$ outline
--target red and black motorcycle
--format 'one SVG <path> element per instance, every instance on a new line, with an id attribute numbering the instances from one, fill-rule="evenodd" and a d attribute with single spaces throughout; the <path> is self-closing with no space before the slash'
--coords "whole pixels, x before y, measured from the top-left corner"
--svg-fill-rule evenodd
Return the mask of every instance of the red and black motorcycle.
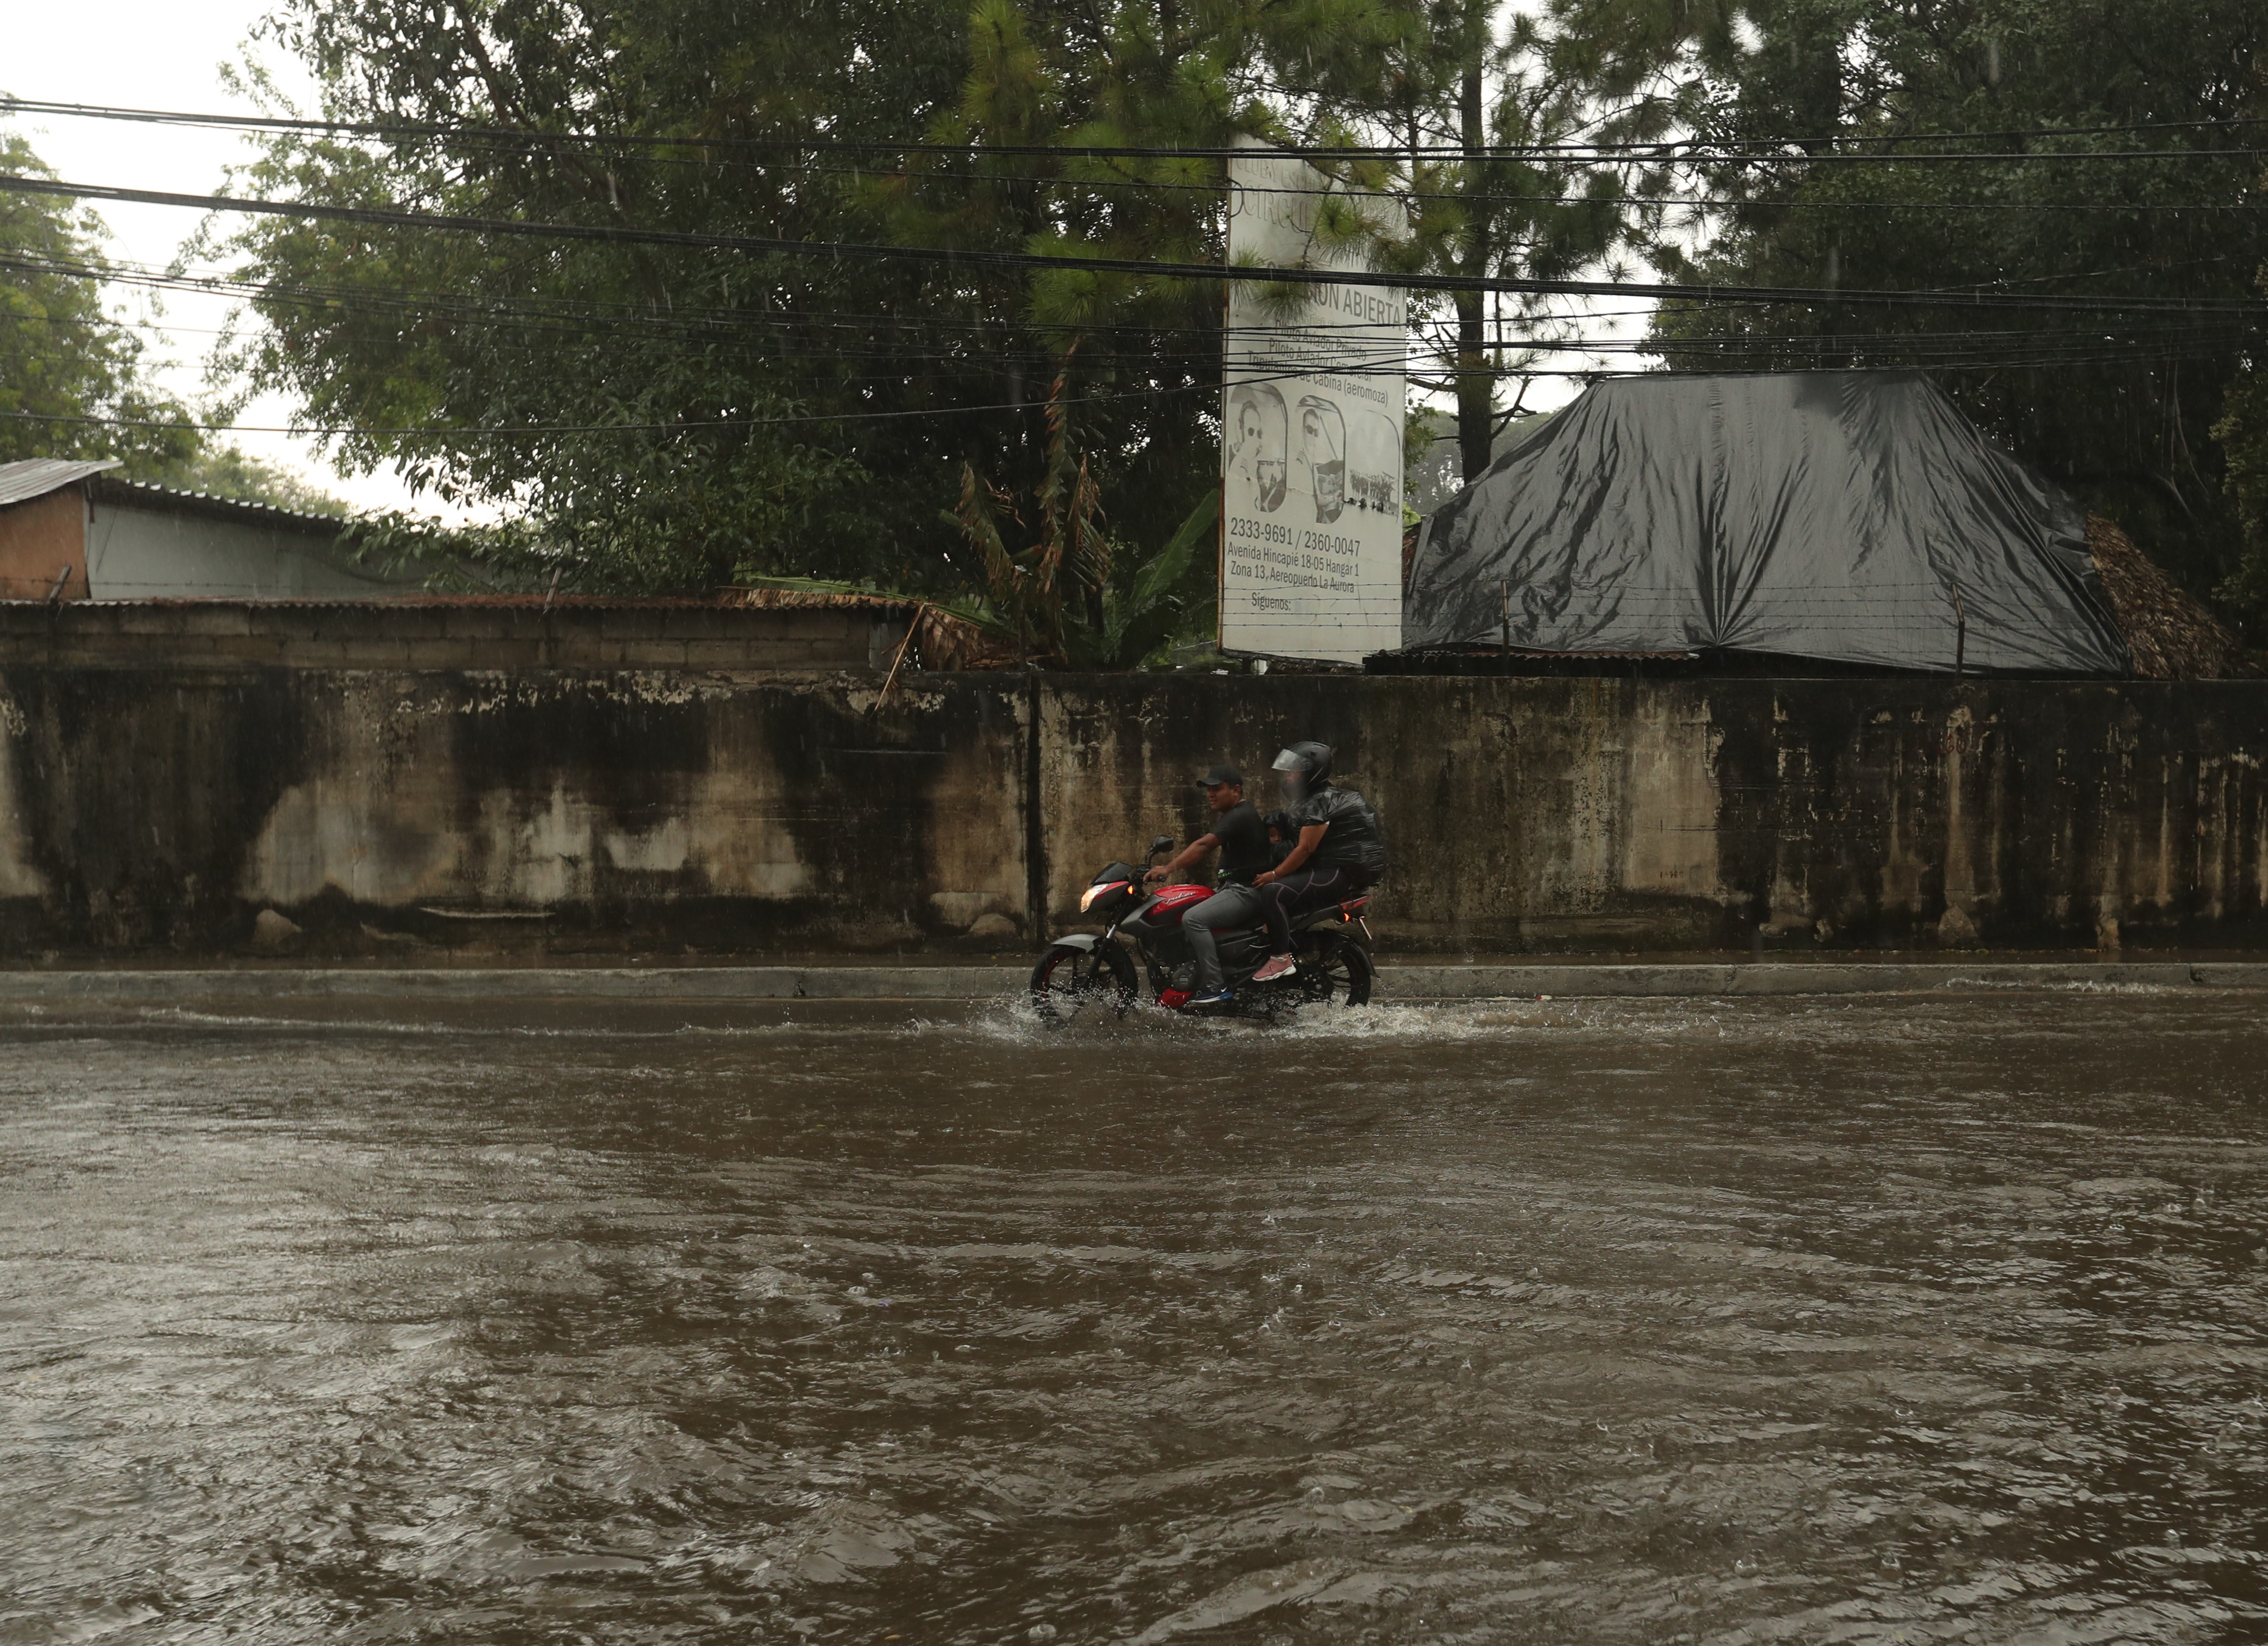
<path id="1" fill-rule="evenodd" d="M 1142 957 L 1149 994 L 1163 1008 L 1182 1010 L 1191 999 L 1194 958 L 1181 925 L 1184 914 L 1212 895 L 1212 888 L 1182 883 L 1145 891 L 1142 867 L 1115 861 L 1098 871 L 1081 899 L 1081 912 L 1107 923 L 1101 934 L 1071 934 L 1056 939 L 1035 969 L 1030 984 L 1033 1004 L 1043 1021 L 1061 1022 L 1088 1008 L 1123 1015 L 1141 998 L 1145 978 L 1137 971 L 1135 955 Z M 1365 894 L 1308 912 L 1292 922 L 1297 971 L 1276 982 L 1256 985 L 1250 979 L 1269 954 L 1264 925 L 1216 933 L 1223 971 L 1238 1015 L 1269 1015 L 1308 1006 L 1356 1006 L 1369 1001 L 1373 977 Z M 1151 844 L 1146 861 L 1174 849 L 1171 838 L 1160 836 Z"/>

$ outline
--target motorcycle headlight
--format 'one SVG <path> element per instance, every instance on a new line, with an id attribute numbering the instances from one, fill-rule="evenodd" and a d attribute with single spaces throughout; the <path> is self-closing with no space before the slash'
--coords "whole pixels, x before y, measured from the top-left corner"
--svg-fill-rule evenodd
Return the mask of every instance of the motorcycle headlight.
<path id="1" fill-rule="evenodd" d="M 1090 886 L 1080 899 L 1079 907 L 1081 913 L 1086 913 L 1099 898 L 1123 888 L 1129 882 L 1103 882 Z"/>

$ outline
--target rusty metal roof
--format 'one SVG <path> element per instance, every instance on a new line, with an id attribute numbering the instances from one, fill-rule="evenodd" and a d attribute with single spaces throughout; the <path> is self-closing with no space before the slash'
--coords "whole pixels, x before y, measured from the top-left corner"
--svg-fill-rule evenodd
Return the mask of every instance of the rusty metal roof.
<path id="1" fill-rule="evenodd" d="M 0 464 L 0 507 L 33 499 L 120 466 L 116 460 L 86 461 L 52 459 L 32 459 Z"/>

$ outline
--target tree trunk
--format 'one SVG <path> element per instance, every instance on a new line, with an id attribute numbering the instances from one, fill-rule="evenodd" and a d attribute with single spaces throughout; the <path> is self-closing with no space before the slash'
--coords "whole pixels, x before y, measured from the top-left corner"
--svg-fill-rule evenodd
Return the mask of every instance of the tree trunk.
<path id="1" fill-rule="evenodd" d="M 1484 198 L 1488 189 L 1487 166 L 1469 153 L 1484 146 L 1488 138 L 1484 67 L 1488 39 L 1488 0 L 1468 0 L 1464 63 L 1460 103 L 1462 143 L 1469 151 L 1465 163 L 1469 239 L 1462 271 L 1469 276 L 1484 276 L 1492 270 L 1492 205 Z M 1458 291 L 1453 298 L 1457 319 L 1456 401 L 1462 477 L 1468 484 L 1479 477 L 1490 462 L 1492 440 L 1494 375 L 1488 351 L 1486 293 L 1477 291 Z"/>

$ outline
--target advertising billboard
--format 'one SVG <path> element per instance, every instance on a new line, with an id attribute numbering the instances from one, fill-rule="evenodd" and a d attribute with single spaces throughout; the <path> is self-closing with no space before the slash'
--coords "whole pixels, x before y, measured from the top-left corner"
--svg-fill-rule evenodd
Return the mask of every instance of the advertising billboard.
<path id="1" fill-rule="evenodd" d="M 1402 491 L 1407 329 L 1405 294 L 1385 285 L 1236 282 L 1229 286 L 1225 355 L 1219 642 L 1225 651 L 1346 662 L 1401 644 Z M 1365 271 L 1370 267 L 1360 245 L 1332 244 L 1349 213 L 1381 225 L 1391 205 L 1371 196 L 1351 196 L 1303 159 L 1263 152 L 1234 156 L 1229 163 L 1227 243 L 1231 265 Z"/>

